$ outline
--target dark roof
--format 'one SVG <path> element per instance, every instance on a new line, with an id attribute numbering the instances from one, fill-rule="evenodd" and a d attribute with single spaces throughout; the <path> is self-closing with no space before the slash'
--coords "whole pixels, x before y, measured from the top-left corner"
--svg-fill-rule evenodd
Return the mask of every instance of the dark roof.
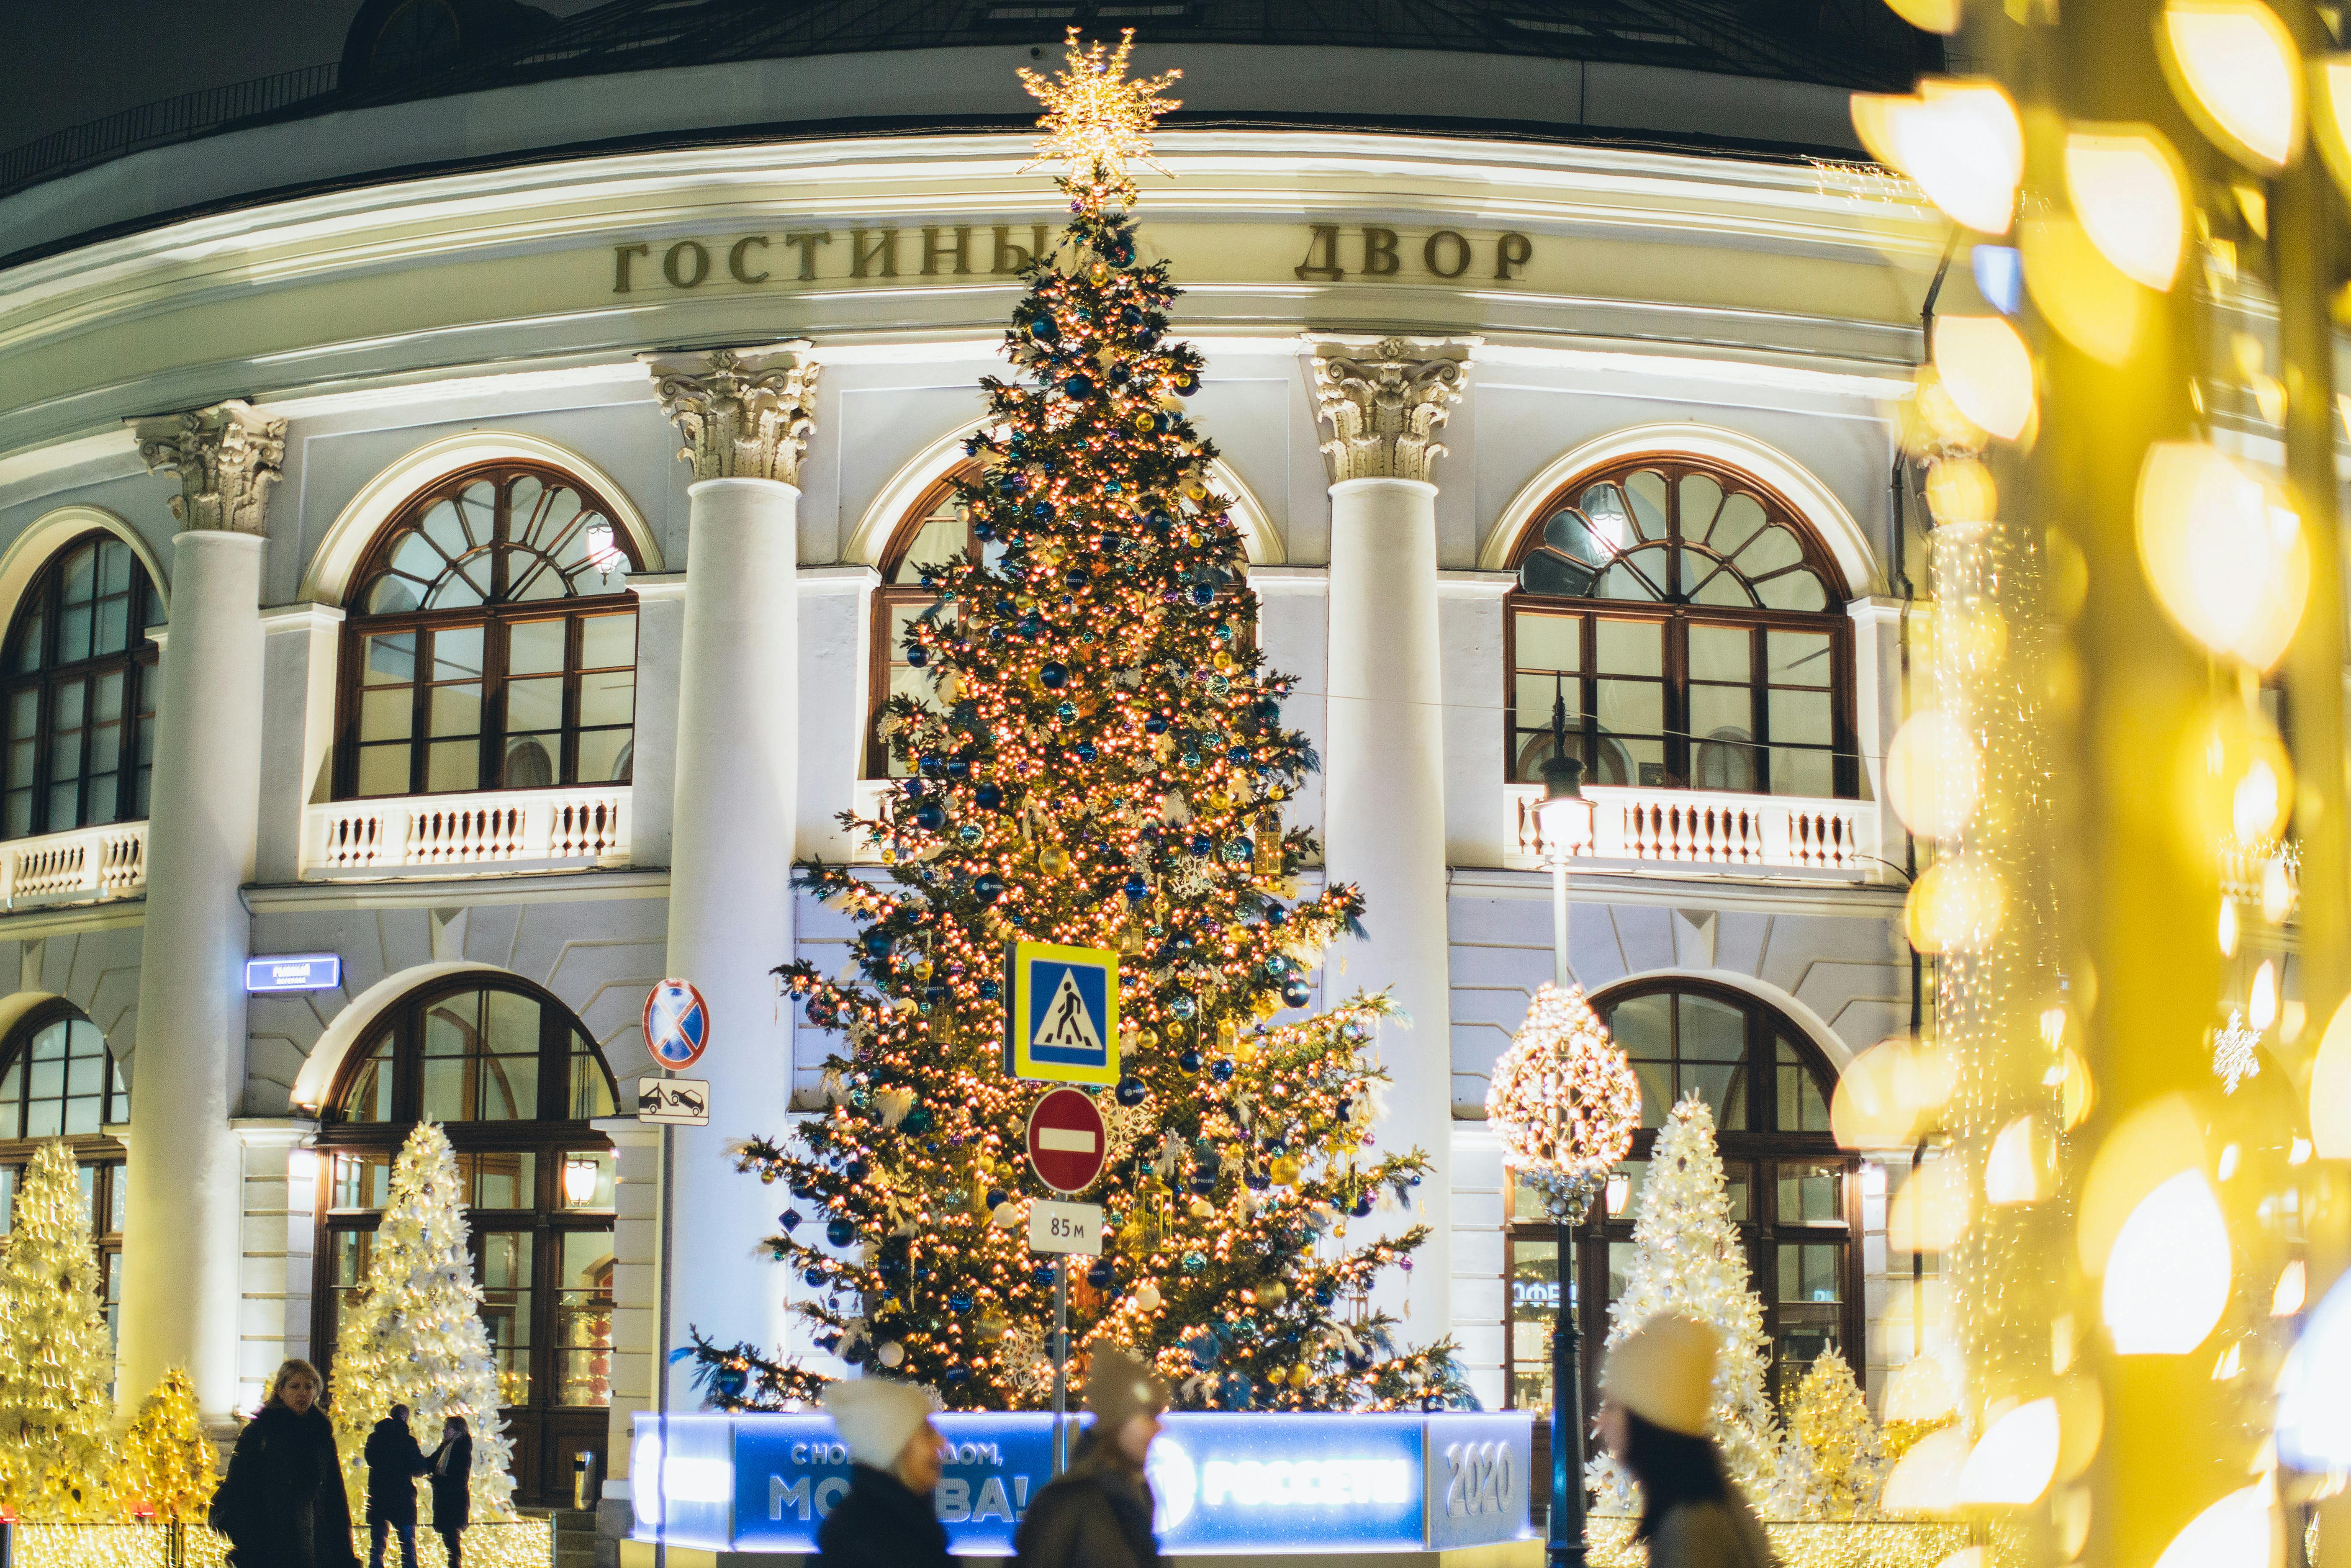
<path id="1" fill-rule="evenodd" d="M 1906 90 L 1919 72 L 1942 68 L 1941 40 L 1907 26 L 1879 0 L 619 0 L 561 21 L 514 0 L 463 0 L 467 14 L 496 12 L 456 56 L 392 72 L 368 72 L 360 33 L 381 5 L 364 5 L 343 60 L 207 89 L 110 115 L 0 152 L 0 196 L 151 147 L 260 124 L 544 81 L 724 62 L 941 47 L 1057 44 L 1071 25 L 1097 38 L 1131 27 L 1143 44 L 1289 45 L 1445 51 L 1664 67 L 1858 89 Z M 1381 120 L 1380 105 L 1365 104 L 1364 121 Z M 1173 123 L 1205 118 L 1179 111 Z"/>
<path id="2" fill-rule="evenodd" d="M 1899 21 L 1880 0 L 619 0 L 543 28 L 516 45 L 381 83 L 345 82 L 346 104 L 402 100 L 554 78 L 737 60 L 946 47 L 1056 42 L 1072 24 L 1099 37 L 1132 27 L 1143 43 L 1274 44 L 1447 50 L 1640 64 L 1856 89 L 1902 91 L 1939 60 L 1939 42 Z"/>

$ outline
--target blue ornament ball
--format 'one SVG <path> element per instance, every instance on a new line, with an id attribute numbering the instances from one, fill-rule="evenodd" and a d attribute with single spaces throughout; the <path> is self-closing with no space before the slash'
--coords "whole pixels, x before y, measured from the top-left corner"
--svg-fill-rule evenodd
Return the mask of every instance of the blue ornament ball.
<path id="1" fill-rule="evenodd" d="M 1236 1068 L 1234 1061 L 1228 1058 L 1220 1058 L 1211 1066 L 1211 1076 L 1219 1083 L 1229 1082 L 1235 1073 Z"/>
<path id="2" fill-rule="evenodd" d="M 1281 988 L 1281 996 L 1285 1004 L 1292 1008 L 1303 1007 L 1311 999 L 1312 992 L 1311 985 L 1301 977 L 1293 976 L 1285 981 Z"/>
<path id="3" fill-rule="evenodd" d="M 1096 1290 L 1105 1289 L 1111 1285 L 1114 1278 L 1114 1266 L 1107 1260 L 1097 1260 L 1088 1269 L 1086 1278 L 1089 1284 Z"/>
<path id="4" fill-rule="evenodd" d="M 915 825 L 926 832 L 936 832 L 945 827 L 946 819 L 944 807 L 935 800 L 925 800 L 917 806 L 913 815 Z"/>
<path id="5" fill-rule="evenodd" d="M 1039 668 L 1039 682 L 1049 690 L 1060 690 L 1066 683 L 1069 674 L 1066 667 L 1058 662 L 1048 662 Z"/>
<path id="6" fill-rule="evenodd" d="M 1187 1048 L 1179 1056 L 1178 1061 L 1179 1066 L 1187 1072 L 1197 1072 L 1202 1065 L 1202 1056 L 1196 1049 Z"/>
<path id="7" fill-rule="evenodd" d="M 959 1315 L 969 1312 L 974 1306 L 974 1299 L 968 1292 L 958 1291 L 950 1293 L 947 1299 L 947 1305 L 950 1311 Z"/>
<path id="8" fill-rule="evenodd" d="M 993 783 L 982 783 L 975 788 L 973 794 L 974 803 L 982 809 L 993 810 L 1000 807 L 1003 800 L 1003 793 L 1000 787 Z"/>
<path id="9" fill-rule="evenodd" d="M 1005 886 L 1004 879 L 994 872 L 986 872 L 974 879 L 973 889 L 976 896 L 984 904 L 993 904 L 1003 893 Z"/>
<path id="10" fill-rule="evenodd" d="M 1115 1097 L 1121 1106 L 1131 1108 L 1140 1105 L 1148 1096 L 1147 1087 L 1140 1078 L 1130 1074 L 1122 1078 L 1116 1087 Z"/>

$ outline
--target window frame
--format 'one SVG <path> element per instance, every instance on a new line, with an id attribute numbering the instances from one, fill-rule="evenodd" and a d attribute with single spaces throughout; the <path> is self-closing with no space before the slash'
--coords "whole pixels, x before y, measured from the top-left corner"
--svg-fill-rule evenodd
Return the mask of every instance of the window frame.
<path id="1" fill-rule="evenodd" d="M 1761 998 L 1695 977 L 1664 976 L 1602 990 L 1591 1002 L 1614 1030 L 1614 1010 L 1625 1002 L 1646 997 L 1690 995 L 1735 1008 L 1742 1013 L 1748 1127 L 1718 1130 L 1718 1147 L 1725 1166 L 1745 1166 L 1749 1176 L 1748 1218 L 1737 1222 L 1748 1253 L 1751 1286 L 1760 1300 L 1771 1356 L 1767 1385 L 1783 1405 L 1794 1389 L 1779 1352 L 1782 1333 L 1834 1317 L 1834 1339 L 1861 1381 L 1867 1377 L 1865 1233 L 1859 1155 L 1839 1147 L 1832 1131 L 1781 1130 L 1778 1122 L 1778 1044 L 1790 1043 L 1826 1103 L 1839 1077 L 1823 1052 L 1787 1016 Z M 1609 1245 L 1632 1243 L 1637 1197 L 1621 1217 L 1593 1216 L 1575 1230 L 1574 1287 L 1586 1388 L 1595 1387 L 1608 1329 Z M 1502 1379 L 1504 1408 L 1536 1408 L 1519 1404 L 1516 1319 L 1511 1299 L 1520 1246 L 1554 1247 L 1557 1234 L 1552 1220 L 1519 1218 L 1507 1179 L 1503 1200 Z M 1781 1301 L 1779 1249 L 1808 1240 L 1834 1241 L 1844 1249 L 1839 1303 Z M 1782 1166 L 1835 1165 L 1840 1171 L 1839 1221 L 1802 1221 L 1779 1215 L 1779 1174 Z M 1627 1162 L 1651 1160 L 1659 1129 L 1646 1126 L 1635 1134 Z M 1548 1336 L 1538 1366 L 1548 1373 Z"/>
<path id="2" fill-rule="evenodd" d="M 1568 480 L 1537 508 L 1514 546 L 1507 565 L 1515 577 L 1543 545 L 1543 524 L 1599 484 L 1622 484 L 1636 472 L 1657 472 L 1667 483 L 1667 543 L 1679 555 L 1681 479 L 1696 474 L 1712 479 L 1727 493 L 1748 493 L 1762 506 L 1768 522 L 1789 528 L 1803 549 L 1802 564 L 1822 578 L 1833 607 L 1814 612 L 1692 602 L 1685 597 L 1651 601 L 1576 597 L 1533 592 L 1516 580 L 1503 598 L 1504 776 L 1507 781 L 1530 782 L 1520 755 L 1541 738 L 1519 722 L 1519 619 L 1523 612 L 1572 621 L 1578 625 L 1579 666 L 1572 745 L 1580 740 L 1587 785 L 1602 782 L 1596 764 L 1604 735 L 1597 683 L 1604 679 L 1638 679 L 1598 668 L 1598 622 L 1614 621 L 1660 625 L 1661 783 L 1644 785 L 1636 776 L 1624 780 L 1627 787 L 1770 795 L 1773 742 L 1770 735 L 1768 632 L 1773 630 L 1828 635 L 1832 664 L 1830 682 L 1832 799 L 1857 799 L 1860 792 L 1854 636 L 1844 575 L 1801 512 L 1770 486 L 1729 465 L 1680 454 L 1659 453 L 1612 460 Z M 1711 742 L 1692 733 L 1689 632 L 1693 626 L 1735 628 L 1750 633 L 1750 700 L 1752 789 L 1725 791 L 1694 782 L 1698 750 Z M 1785 742 L 1807 750 L 1822 749 L 1812 743 Z"/>
<path id="3" fill-rule="evenodd" d="M 862 777 L 872 781 L 893 779 L 888 745 L 879 730 L 889 697 L 897 644 L 892 633 L 898 610 L 908 605 L 924 606 L 937 602 L 938 594 L 918 583 L 896 583 L 893 580 L 932 516 L 956 496 L 958 484 L 976 482 L 984 471 L 977 461 L 963 460 L 925 486 L 892 532 L 879 562 L 880 581 L 874 591 L 871 650 L 868 662 L 868 703 Z M 965 551 L 974 547 L 967 509 L 963 521 Z"/>
<path id="4" fill-rule="evenodd" d="M 337 801 L 497 792 L 524 789 L 621 787 L 632 779 L 579 779 L 581 737 L 626 729 L 632 777 L 637 706 L 634 685 L 642 637 L 642 606 L 631 584 L 643 565 L 617 509 L 595 487 L 565 470 L 544 463 L 503 459 L 473 465 L 443 476 L 407 497 L 377 530 L 351 579 L 340 644 L 330 796 Z M 498 489 L 493 519 L 509 517 L 511 486 L 525 476 L 579 495 L 583 517 L 592 514 L 611 525 L 613 544 L 627 559 L 625 580 L 619 591 L 527 600 L 489 599 L 474 605 L 372 613 L 362 606 L 398 544 L 435 506 L 486 480 Z M 510 729 L 508 705 L 515 680 L 544 678 L 545 672 L 514 677 L 508 668 L 516 627 L 563 622 L 562 706 L 549 784 L 507 784 L 507 748 L 517 739 L 548 734 L 544 728 Z M 400 741 L 363 748 L 361 730 L 368 639 L 404 633 L 415 636 L 414 673 L 406 684 L 410 695 L 408 788 L 396 793 L 369 796 L 359 791 L 363 750 L 393 748 Z M 475 783 L 447 791 L 432 789 L 432 637 L 482 629 Z M 622 667 L 582 664 L 587 620 L 623 613 L 636 619 L 628 664 L 632 685 L 631 718 L 626 726 L 582 724 L 582 685 L 586 677 Z M 503 592 L 509 550 L 491 549 L 492 588 Z"/>
<path id="5" fill-rule="evenodd" d="M 0 788 L 0 840 L 17 841 L 86 828 L 143 821 L 147 814 L 141 779 L 152 773 L 152 732 L 159 693 L 159 652 L 150 632 L 163 622 L 163 601 L 142 556 L 129 541 L 108 528 L 92 528 L 52 550 L 17 601 L 0 642 L 0 715 L 28 688 L 37 694 L 31 811 L 24 833 L 8 832 L 4 788 Z M 90 685 L 115 671 L 123 674 L 122 737 L 118 752 L 115 811 L 102 821 L 90 819 L 90 788 L 104 773 L 91 769 L 87 743 L 77 775 L 75 821 L 62 826 L 51 821 L 52 768 L 57 742 L 57 708 L 58 687 L 68 682 Z M 111 544 L 129 555 L 131 570 L 126 647 L 61 665 L 57 659 L 67 564 L 76 553 Z M 28 615 L 39 616 L 43 660 L 37 671 L 15 673 L 13 658 Z M 94 727 L 86 710 L 80 733 L 87 736 Z"/>
<path id="6" fill-rule="evenodd" d="M 314 1203 L 316 1276 L 311 1315 L 312 1358 L 330 1376 L 343 1291 L 337 1279 L 341 1237 L 371 1234 L 381 1223 L 381 1207 L 338 1205 L 336 1159 L 351 1155 L 393 1161 L 422 1112 L 424 1019 L 434 1005 L 465 994 L 495 991 L 523 996 L 540 1006 L 538 1120 L 441 1122 L 462 1164 L 484 1155 L 520 1154 L 533 1158 L 529 1205 L 520 1207 L 467 1207 L 468 1244 L 477 1281 L 486 1280 L 486 1253 L 492 1235 L 520 1235 L 529 1269 L 527 1367 L 530 1398 L 500 1410 L 516 1442 L 518 1501 L 528 1506 L 558 1505 L 569 1492 L 570 1455 L 584 1448 L 604 1456 L 611 1397 L 609 1351 L 604 1404 L 561 1403 L 564 1364 L 557 1339 L 563 1323 L 562 1257 L 566 1238 L 585 1233 L 603 1236 L 607 1257 L 614 1251 L 618 1203 L 570 1206 L 563 1193 L 566 1156 L 598 1155 L 611 1168 L 617 1160 L 616 1145 L 588 1119 L 545 1115 L 549 1109 L 567 1110 L 571 1040 L 580 1040 L 613 1092 L 614 1114 L 621 1106 L 615 1078 L 597 1041 L 569 1006 L 543 988 L 513 975 L 474 971 L 442 977 L 413 989 L 384 1009 L 342 1061 L 312 1145 L 321 1163 Z M 351 1119 L 345 1108 L 389 1032 L 394 1077 L 392 1119 L 369 1123 Z"/>
<path id="7" fill-rule="evenodd" d="M 123 1231 L 116 1218 L 127 1200 L 127 1145 L 118 1134 L 104 1129 L 127 1125 L 130 1113 L 128 1082 L 115 1089 L 120 1070 L 110 1041 L 98 1030 L 104 1050 L 104 1089 L 99 1132 L 48 1137 L 0 1136 L 0 1246 L 13 1230 L 13 1203 L 25 1169 L 45 1143 L 63 1142 L 88 1179 L 91 1207 L 90 1228 L 99 1265 L 100 1300 L 108 1321 L 110 1344 L 119 1345 Z M 0 1039 L 0 1079 L 17 1064 L 40 1032 L 57 1022 L 80 1022 L 98 1029 L 82 1010 L 63 998 L 53 998 L 28 1009 Z M 20 1084 L 17 1104 L 20 1117 L 30 1092 L 29 1073 Z M 12 1125 L 21 1131 L 22 1119 Z"/>

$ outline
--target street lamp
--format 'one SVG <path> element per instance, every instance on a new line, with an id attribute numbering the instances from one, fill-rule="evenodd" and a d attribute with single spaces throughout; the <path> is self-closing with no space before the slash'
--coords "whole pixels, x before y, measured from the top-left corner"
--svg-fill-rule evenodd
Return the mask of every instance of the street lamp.
<path id="1" fill-rule="evenodd" d="M 1552 871 L 1553 882 L 1554 984 L 1563 988 L 1571 985 L 1567 942 L 1568 913 L 1567 881 L 1570 857 L 1592 845 L 1595 837 L 1595 808 L 1581 789 L 1582 761 L 1567 754 L 1563 683 L 1556 689 L 1552 722 L 1553 750 L 1541 767 L 1544 797 L 1535 810 L 1543 858 Z"/>
<path id="2" fill-rule="evenodd" d="M 1552 1500 L 1547 1526 L 1546 1562 L 1550 1568 L 1583 1568 L 1585 1557 L 1582 1453 L 1583 1416 L 1579 1345 L 1572 1292 L 1574 1264 L 1574 1229 L 1594 1197 L 1604 1193 L 1608 1213 L 1621 1212 L 1630 1181 L 1612 1170 L 1627 1154 L 1640 1120 L 1640 1092 L 1630 1064 L 1573 984 L 1542 986 L 1536 993 L 1529 1016 L 1494 1071 L 1488 1103 L 1489 1119 L 1503 1144 L 1505 1167 L 1541 1196 L 1555 1225 L 1561 1298 L 1552 1342 Z"/>

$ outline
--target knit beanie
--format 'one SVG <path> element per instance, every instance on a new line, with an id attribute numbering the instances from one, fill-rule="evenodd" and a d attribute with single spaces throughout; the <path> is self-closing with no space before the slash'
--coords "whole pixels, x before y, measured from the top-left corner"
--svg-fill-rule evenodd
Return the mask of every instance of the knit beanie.
<path id="1" fill-rule="evenodd" d="M 1085 1407 L 1096 1416 L 1096 1430 L 1113 1434 L 1138 1414 L 1158 1415 L 1168 1407 L 1167 1386 L 1144 1364 L 1122 1349 L 1105 1345 L 1092 1352 L 1084 1394 Z"/>
<path id="2" fill-rule="evenodd" d="M 876 1376 L 834 1382 L 827 1387 L 820 1401 L 856 1462 L 889 1470 L 930 1415 L 933 1402 L 926 1391 L 912 1384 Z"/>
<path id="3" fill-rule="evenodd" d="M 1647 1319 L 1606 1354 L 1600 1384 L 1604 1396 L 1656 1426 L 1687 1437 L 1707 1437 L 1711 1430 L 1712 1387 L 1719 1350 L 1719 1337 L 1714 1329 L 1690 1317 L 1661 1313 Z"/>

